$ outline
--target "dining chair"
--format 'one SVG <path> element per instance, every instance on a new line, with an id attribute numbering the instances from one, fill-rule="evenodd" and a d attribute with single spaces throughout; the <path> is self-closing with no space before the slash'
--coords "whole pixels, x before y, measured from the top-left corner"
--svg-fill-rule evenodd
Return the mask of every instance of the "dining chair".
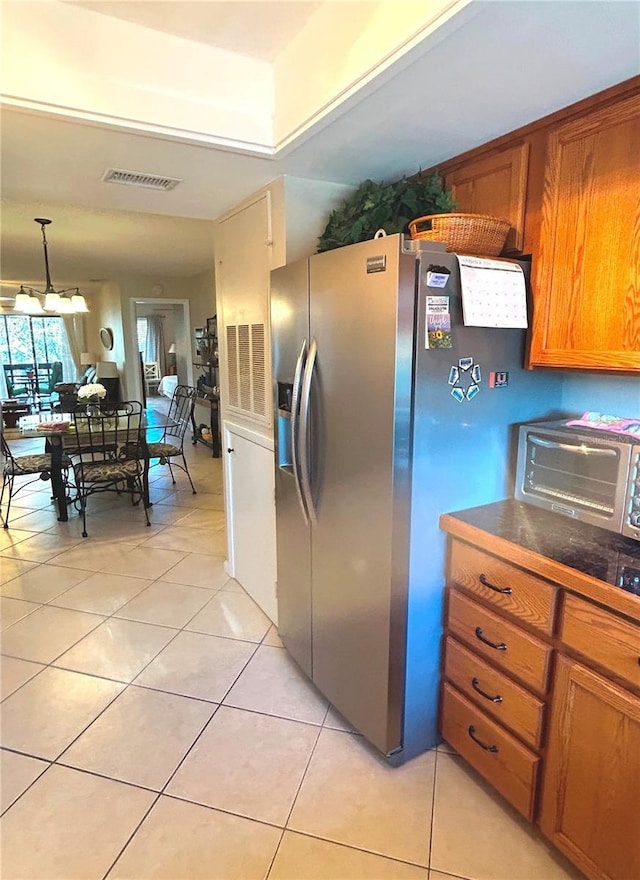
<path id="1" fill-rule="evenodd" d="M 137 506 L 144 497 L 144 474 L 147 461 L 142 414 L 142 405 L 136 401 L 102 403 L 89 406 L 85 410 L 77 409 L 72 413 L 74 430 L 69 439 L 69 448 L 77 493 L 75 501 L 83 518 L 82 537 L 87 537 L 86 524 L 86 509 L 88 496 L 103 492 L 129 493 L 133 504 Z M 151 525 L 146 508 L 143 504 L 147 526 Z"/>
<path id="2" fill-rule="evenodd" d="M 4 424 L 2 416 L 2 405 L 0 401 L 0 440 L 2 463 L 2 489 L 0 495 L 0 509 L 4 500 L 5 492 L 8 488 L 8 499 L 6 515 L 3 517 L 0 510 L 0 517 L 6 530 L 9 526 L 9 518 L 12 498 L 22 489 L 39 479 L 44 480 L 51 480 L 51 454 L 47 453 L 22 455 L 13 455 L 4 435 Z M 65 486 L 67 485 L 71 462 L 68 456 L 62 455 L 62 473 Z M 15 480 L 24 476 L 33 476 L 33 480 L 28 480 L 15 487 Z"/>
<path id="3" fill-rule="evenodd" d="M 152 361 L 144 363 L 144 376 L 147 387 L 148 394 L 157 394 L 159 385 L 161 380 L 161 376 L 158 362 Z"/>
<path id="4" fill-rule="evenodd" d="M 171 460 L 178 457 L 182 458 L 183 464 L 174 461 L 174 465 L 185 472 L 190 482 L 193 494 L 197 494 L 188 467 L 184 453 L 184 437 L 192 417 L 197 391 L 195 387 L 183 385 L 177 385 L 172 396 L 167 416 L 169 423 L 164 429 L 160 441 L 147 443 L 149 459 L 159 459 L 158 463 L 162 465 L 167 464 L 172 478 L 172 484 L 176 483 L 172 468 Z"/>

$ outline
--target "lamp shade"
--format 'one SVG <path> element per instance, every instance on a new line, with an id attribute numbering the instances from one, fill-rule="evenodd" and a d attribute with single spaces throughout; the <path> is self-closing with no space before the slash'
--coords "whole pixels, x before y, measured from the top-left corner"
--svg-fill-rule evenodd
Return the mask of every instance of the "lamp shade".
<path id="1" fill-rule="evenodd" d="M 96 358 L 94 352 L 81 352 L 80 361 L 81 365 L 91 365 L 96 363 Z"/>
<path id="2" fill-rule="evenodd" d="M 47 311 L 57 311 L 60 305 L 60 294 L 56 292 L 48 292 L 45 297 L 44 310 Z"/>
<path id="3" fill-rule="evenodd" d="M 15 299 L 14 310 L 21 312 L 25 312 L 28 310 L 29 306 L 30 297 L 28 293 L 23 292 L 21 288 L 21 292 L 16 295 Z"/>
<path id="4" fill-rule="evenodd" d="M 71 301 L 74 313 L 88 312 L 89 310 L 85 299 L 83 295 L 77 293 L 71 296 Z"/>
<path id="5" fill-rule="evenodd" d="M 115 362 L 98 361 L 96 365 L 96 376 L 98 379 L 103 378 L 118 378 L 119 375 L 117 365 Z"/>
<path id="6" fill-rule="evenodd" d="M 176 354 L 176 346 L 175 342 L 171 344 L 168 350 L 168 353 L 171 354 Z"/>
<path id="7" fill-rule="evenodd" d="M 37 296 L 32 294 L 29 297 L 24 310 L 27 314 L 34 315 L 45 314 L 41 303 Z"/>

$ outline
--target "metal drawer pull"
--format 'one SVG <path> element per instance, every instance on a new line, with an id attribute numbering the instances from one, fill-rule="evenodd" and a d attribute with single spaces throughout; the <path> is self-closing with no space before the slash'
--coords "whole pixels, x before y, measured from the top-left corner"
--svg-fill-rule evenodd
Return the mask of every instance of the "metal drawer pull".
<path id="1" fill-rule="evenodd" d="M 498 753 L 499 749 L 496 745 L 485 745 L 475 734 L 475 728 L 472 724 L 468 728 L 468 733 L 471 738 L 483 749 L 492 753 Z"/>
<path id="2" fill-rule="evenodd" d="M 479 681 L 476 677 L 472 677 L 471 684 L 475 691 L 488 700 L 495 703 L 501 703 L 503 699 L 502 696 L 498 695 L 492 696 L 483 690 L 479 686 Z"/>
<path id="3" fill-rule="evenodd" d="M 507 650 L 507 645 L 503 642 L 497 644 L 492 642 L 483 636 L 483 631 L 481 627 L 477 626 L 475 630 L 475 634 L 477 638 L 485 644 L 492 648 L 496 650 L 503 651 Z"/>
<path id="4" fill-rule="evenodd" d="M 481 584 L 498 593 L 506 595 L 510 595 L 513 593 L 511 587 L 501 588 L 489 582 L 486 578 L 485 574 L 481 573 L 479 576 L 479 580 Z"/>

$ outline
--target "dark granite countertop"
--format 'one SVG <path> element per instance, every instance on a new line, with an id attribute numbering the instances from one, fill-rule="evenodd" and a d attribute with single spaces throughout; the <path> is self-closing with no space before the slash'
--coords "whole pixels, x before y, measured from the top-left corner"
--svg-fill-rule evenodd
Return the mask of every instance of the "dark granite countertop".
<path id="1" fill-rule="evenodd" d="M 604 583 L 619 588 L 640 598 L 640 542 L 625 538 L 615 533 L 577 522 L 561 515 L 547 512 L 536 507 L 510 500 L 450 513 L 450 517 L 526 549 Z"/>

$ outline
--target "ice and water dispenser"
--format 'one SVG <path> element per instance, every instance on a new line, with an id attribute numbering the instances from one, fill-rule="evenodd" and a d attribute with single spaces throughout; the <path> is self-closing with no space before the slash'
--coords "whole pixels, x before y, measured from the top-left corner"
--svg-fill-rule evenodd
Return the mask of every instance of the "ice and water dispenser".
<path id="1" fill-rule="evenodd" d="M 287 470 L 291 470 L 292 466 L 291 433 L 291 412 L 293 396 L 293 383 L 277 382 L 277 444 L 278 466 L 283 469 Z"/>

